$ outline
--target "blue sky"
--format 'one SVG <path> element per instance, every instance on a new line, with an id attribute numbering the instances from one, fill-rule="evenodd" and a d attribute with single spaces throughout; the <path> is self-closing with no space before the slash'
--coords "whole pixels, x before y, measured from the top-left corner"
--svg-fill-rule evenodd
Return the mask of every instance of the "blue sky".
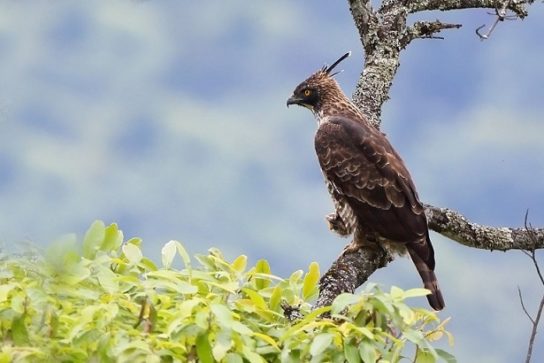
<path id="1" fill-rule="evenodd" d="M 0 240 L 7 247 L 29 242 L 43 246 L 67 232 L 82 234 L 94 219 L 118 223 L 127 236 L 141 236 L 148 254 L 158 259 L 160 247 L 170 239 L 180 239 L 192 253 L 203 253 L 211 246 L 221 248 L 231 259 L 244 252 L 253 260 L 267 258 L 277 274 L 284 276 L 317 260 L 324 270 L 340 252 L 345 242 L 328 232 L 323 216 L 332 210 L 313 150 L 314 121 L 308 110 L 285 107 L 285 101 L 296 85 L 319 67 L 351 49 L 354 55 L 341 65 L 345 71 L 336 77 L 348 95 L 353 91 L 364 58 L 346 3 L 303 1 L 197 1 L 110 1 L 106 2 L 30 1 L 0 3 Z M 542 61 L 544 57 L 542 5 L 536 4 L 525 21 L 500 23 L 490 41 L 480 42 L 473 29 L 494 19 L 483 11 L 425 14 L 424 18 L 463 23 L 462 29 L 443 33 L 445 40 L 417 40 L 402 54 L 400 69 L 383 112 L 383 129 L 408 164 L 423 201 L 456 209 L 478 223 L 521 227 L 527 207 L 534 226 L 544 226 L 544 121 Z M 453 351 L 461 362 L 513 362 L 524 356 L 530 327 L 520 308 L 516 288 L 520 285 L 530 309 L 534 310 L 541 291 L 529 260 L 519 252 L 493 253 L 466 248 L 433 233 L 440 281 L 448 307 L 440 316 L 453 318 L 450 327 L 457 339 Z M 387 289 L 392 284 L 407 288 L 421 285 L 410 260 L 400 259 L 371 277 Z M 542 343 L 537 354 L 544 354 Z"/>

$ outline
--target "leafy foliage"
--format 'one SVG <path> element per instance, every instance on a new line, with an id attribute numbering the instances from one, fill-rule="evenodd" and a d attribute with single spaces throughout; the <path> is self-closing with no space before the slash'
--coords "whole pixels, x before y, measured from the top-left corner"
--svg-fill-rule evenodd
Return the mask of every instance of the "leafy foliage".
<path id="1" fill-rule="evenodd" d="M 298 270 L 285 279 L 272 275 L 268 261 L 262 260 L 248 268 L 246 256 L 240 256 L 228 263 L 218 249 L 210 249 L 209 254 L 194 256 L 201 266 L 194 268 L 192 260 L 180 242 L 170 241 L 162 249 L 162 268 L 143 256 L 140 248 L 141 240 L 134 238 L 125 241 L 116 224 L 105 226 L 100 220 L 91 226 L 80 247 L 73 235 L 54 245 L 44 254 L 36 254 L 3 256 L 0 271 L 0 328 L 2 343 L 0 363 L 13 361 L 188 362 L 217 362 L 233 363 L 252 362 L 399 362 L 408 349 L 413 353 L 415 362 L 456 361 L 448 352 L 433 348 L 431 343 L 446 335 L 451 338 L 433 312 L 408 307 L 403 301 L 408 298 L 427 294 L 425 289 L 402 290 L 393 286 L 389 294 L 381 292 L 376 285 L 369 284 L 360 294 L 341 294 L 331 306 L 313 310 L 309 301 L 318 294 L 319 266 L 312 262 L 307 273 Z M 285 304 L 296 307 L 302 317 L 298 320 L 289 322 L 282 309 Z M 184 269 L 172 268 L 180 257 Z M 321 317 L 327 312 L 331 318 Z"/>

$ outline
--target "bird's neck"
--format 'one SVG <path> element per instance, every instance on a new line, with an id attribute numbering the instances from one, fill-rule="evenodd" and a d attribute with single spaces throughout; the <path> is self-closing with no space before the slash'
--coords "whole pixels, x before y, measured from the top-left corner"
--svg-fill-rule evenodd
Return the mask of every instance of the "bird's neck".
<path id="1" fill-rule="evenodd" d="M 364 116 L 358 107 L 348 98 L 343 94 L 339 95 L 341 96 L 337 96 L 332 99 L 328 99 L 324 100 L 322 107 L 316 110 L 312 110 L 319 126 L 323 123 L 327 121 L 330 117 L 339 116 L 353 119 L 358 120 L 358 119 L 365 120 Z"/>

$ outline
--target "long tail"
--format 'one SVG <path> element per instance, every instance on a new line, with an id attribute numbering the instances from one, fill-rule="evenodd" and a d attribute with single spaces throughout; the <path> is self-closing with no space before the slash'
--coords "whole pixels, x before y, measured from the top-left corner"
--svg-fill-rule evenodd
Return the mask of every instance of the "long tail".
<path id="1" fill-rule="evenodd" d="M 444 309 L 445 304 L 434 270 L 434 252 L 429 238 L 412 244 L 408 244 L 407 248 L 420 276 L 421 276 L 425 288 L 431 291 L 431 295 L 427 295 L 428 302 L 433 309 L 438 311 Z M 426 257 L 424 260 L 422 255 Z"/>

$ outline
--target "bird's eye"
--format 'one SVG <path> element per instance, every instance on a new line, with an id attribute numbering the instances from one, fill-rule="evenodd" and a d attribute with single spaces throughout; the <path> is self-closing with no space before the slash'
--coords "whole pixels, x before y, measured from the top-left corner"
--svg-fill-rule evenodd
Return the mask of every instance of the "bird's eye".
<path id="1" fill-rule="evenodd" d="M 307 97 L 311 95 L 311 91 L 310 89 L 306 89 L 305 91 L 304 89 L 303 95 Z"/>

